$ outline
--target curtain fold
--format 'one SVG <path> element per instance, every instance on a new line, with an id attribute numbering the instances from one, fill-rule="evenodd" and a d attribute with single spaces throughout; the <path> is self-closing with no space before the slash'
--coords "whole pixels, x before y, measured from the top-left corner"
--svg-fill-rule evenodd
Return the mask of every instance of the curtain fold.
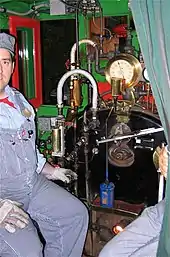
<path id="1" fill-rule="evenodd" d="M 165 131 L 166 139 L 170 149 L 170 0 L 131 0 L 129 4 L 133 17 L 140 45 L 152 87 L 153 95 L 154 95 L 160 118 Z M 170 166 L 168 169 L 168 173 L 166 189 L 166 202 L 164 218 L 162 228 L 157 255 L 157 257 L 170 257 Z"/>

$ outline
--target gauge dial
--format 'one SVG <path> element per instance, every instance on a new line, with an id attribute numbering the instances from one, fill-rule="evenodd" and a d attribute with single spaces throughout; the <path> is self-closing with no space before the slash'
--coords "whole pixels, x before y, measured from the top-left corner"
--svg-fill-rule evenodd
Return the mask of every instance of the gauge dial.
<path id="1" fill-rule="evenodd" d="M 124 85 L 127 87 L 135 86 L 139 80 L 142 74 L 142 68 L 140 63 L 138 59 L 134 56 L 133 55 L 124 53 L 125 54 L 120 54 L 115 57 L 109 61 L 107 65 L 105 70 L 106 80 L 111 84 L 112 79 L 115 78 L 123 79 L 124 81 Z"/>
<path id="2" fill-rule="evenodd" d="M 147 82 L 151 82 L 150 81 L 147 70 L 145 67 L 143 70 L 143 77 Z"/>
<path id="3" fill-rule="evenodd" d="M 110 76 L 113 77 L 118 78 L 125 79 L 125 83 L 128 83 L 129 84 L 133 77 L 134 72 L 134 68 L 133 67 L 128 61 L 124 60 L 118 60 L 114 62 L 113 62 L 111 66 L 110 67 Z"/>

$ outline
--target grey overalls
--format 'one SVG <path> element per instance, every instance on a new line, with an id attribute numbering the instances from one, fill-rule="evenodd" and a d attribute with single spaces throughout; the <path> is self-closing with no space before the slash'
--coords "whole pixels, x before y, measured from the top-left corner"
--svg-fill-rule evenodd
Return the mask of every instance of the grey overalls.
<path id="1" fill-rule="evenodd" d="M 81 256 L 88 225 L 88 217 L 86 208 L 81 202 L 65 190 L 48 180 L 43 175 L 36 173 L 37 165 L 37 157 L 35 145 L 35 136 L 34 119 L 25 117 L 25 120 L 19 130 L 0 128 L 0 174 L 1 178 L 0 183 L 0 198 L 6 198 L 17 201 L 23 204 L 23 208 L 29 213 L 31 218 L 28 226 L 24 230 L 19 229 L 12 235 L 4 229 L 0 228 L 0 257 L 59 257 L 79 257 Z M 46 242 L 44 252 L 44 256 L 40 241 L 31 219 L 36 221 Z M 21 95 L 18 91 L 14 91 L 16 102 L 20 108 L 21 115 L 25 107 L 21 99 Z"/>

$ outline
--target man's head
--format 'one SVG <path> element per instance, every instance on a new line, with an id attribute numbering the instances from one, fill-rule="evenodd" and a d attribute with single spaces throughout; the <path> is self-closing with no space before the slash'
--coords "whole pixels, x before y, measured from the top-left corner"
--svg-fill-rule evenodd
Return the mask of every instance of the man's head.
<path id="1" fill-rule="evenodd" d="M 2 97 L 4 93 L 5 88 L 8 84 L 12 74 L 13 73 L 14 65 L 14 64 L 13 60 L 14 56 L 15 38 L 12 36 L 5 33 L 0 33 L 0 97 Z"/>

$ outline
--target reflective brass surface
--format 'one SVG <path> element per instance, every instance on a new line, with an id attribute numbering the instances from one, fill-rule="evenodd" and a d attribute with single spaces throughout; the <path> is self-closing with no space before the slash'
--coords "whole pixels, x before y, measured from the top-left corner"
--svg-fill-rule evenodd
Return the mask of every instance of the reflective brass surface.
<path id="1" fill-rule="evenodd" d="M 113 97 L 116 96 L 120 95 L 121 93 L 122 88 L 121 90 L 122 84 L 122 79 L 116 78 L 112 77 L 114 78 L 111 78 L 111 92 Z"/>
<path id="2" fill-rule="evenodd" d="M 60 135 L 60 131 L 57 127 L 56 129 L 53 129 L 52 132 L 52 142 L 53 152 L 54 152 L 58 153 L 61 149 L 61 146 L 60 137 L 61 139 Z"/>
<path id="3" fill-rule="evenodd" d="M 73 95 L 74 103 L 74 107 L 79 107 L 81 104 L 82 99 L 81 94 L 80 85 L 80 81 L 78 80 L 74 80 L 73 85 Z"/>
<path id="4" fill-rule="evenodd" d="M 114 62 L 120 60 L 124 60 L 128 62 L 133 68 L 133 76 L 130 82 L 126 83 L 125 81 L 125 87 L 128 88 L 136 85 L 138 82 L 142 74 L 142 68 L 140 63 L 138 59 L 134 56 L 130 54 L 123 53 L 116 56 L 109 61 L 105 69 L 105 72 L 106 80 L 111 84 L 112 77 L 110 73 L 111 66 L 112 66 Z"/>

